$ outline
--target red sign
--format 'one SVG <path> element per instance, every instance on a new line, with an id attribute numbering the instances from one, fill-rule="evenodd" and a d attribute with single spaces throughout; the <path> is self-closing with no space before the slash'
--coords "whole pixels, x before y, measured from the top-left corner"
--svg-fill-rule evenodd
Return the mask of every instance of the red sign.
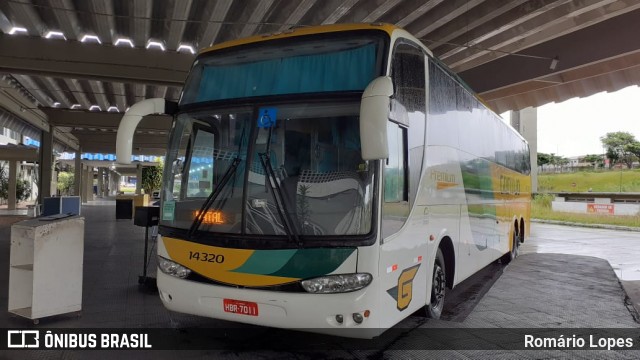
<path id="1" fill-rule="evenodd" d="M 258 304 L 254 302 L 243 301 L 230 299 L 223 299 L 224 312 L 226 312 L 244 315 L 258 316 Z"/>
<path id="2" fill-rule="evenodd" d="M 591 203 L 587 204 L 587 211 L 588 213 L 601 214 L 613 215 L 614 213 L 614 205 L 612 204 L 598 204 Z"/>

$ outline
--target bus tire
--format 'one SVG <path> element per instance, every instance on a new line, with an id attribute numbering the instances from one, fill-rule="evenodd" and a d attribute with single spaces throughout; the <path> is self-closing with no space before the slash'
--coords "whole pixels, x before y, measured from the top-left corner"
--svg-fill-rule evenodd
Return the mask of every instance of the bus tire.
<path id="1" fill-rule="evenodd" d="M 431 293 L 430 302 L 426 307 L 426 314 L 429 318 L 438 319 L 441 317 L 444 305 L 446 289 L 446 271 L 444 257 L 440 248 L 438 248 L 434 263 Z"/>
<path id="2" fill-rule="evenodd" d="M 515 230 L 513 233 L 511 242 L 512 242 L 511 246 L 511 250 L 506 254 L 502 256 L 500 260 L 502 264 L 508 264 L 518 256 L 519 244 L 520 244 L 519 237 L 516 233 Z"/>

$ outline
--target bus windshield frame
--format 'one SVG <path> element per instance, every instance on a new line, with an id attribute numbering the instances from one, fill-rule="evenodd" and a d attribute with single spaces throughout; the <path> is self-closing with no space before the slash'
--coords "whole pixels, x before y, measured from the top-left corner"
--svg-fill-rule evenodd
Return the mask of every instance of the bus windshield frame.
<path id="1" fill-rule="evenodd" d="M 218 106 L 198 106 L 198 110 L 180 111 L 175 117 L 166 160 L 162 197 L 163 210 L 160 225 L 160 234 L 205 244 L 241 248 L 289 248 L 323 246 L 361 246 L 373 244 L 377 232 L 376 209 L 379 165 L 377 161 L 363 161 L 360 154 L 358 113 L 361 92 L 330 94 L 321 99 L 300 95 L 271 97 L 260 102 L 216 102 Z M 189 231 L 203 204 L 219 183 L 214 180 L 227 172 L 234 159 L 239 159 L 240 164 L 220 191 L 221 195 L 213 201 L 203 222 L 196 231 Z M 201 148 L 197 137 L 199 133 L 212 138 L 214 143 L 226 143 L 225 149 L 212 147 L 208 158 L 200 157 L 195 166 L 194 149 Z M 235 125 L 235 130 L 208 129 L 202 119 L 209 117 L 218 121 L 222 118 L 238 120 L 242 115 L 246 126 Z M 278 109 L 277 125 L 272 128 L 262 128 L 258 121 L 260 110 L 265 108 Z M 309 130 L 308 137 L 315 138 L 316 142 L 307 144 L 303 138 L 308 130 L 296 131 L 296 122 L 315 122 L 314 127 L 324 127 L 323 134 Z M 278 175 L 278 179 L 269 180 L 260 157 L 270 145 L 271 165 Z M 341 201 L 356 203 L 362 206 L 340 207 L 342 220 L 326 220 L 333 211 L 330 206 Z M 251 231 L 253 223 L 260 216 L 263 223 L 271 223 L 275 230 L 258 233 Z M 315 164 L 314 170 L 302 170 L 302 161 L 287 161 L 294 156 L 310 158 Z M 276 189 L 285 193 L 285 205 L 278 210 L 275 199 Z M 207 180 L 195 179 L 192 185 L 187 178 L 194 169 L 206 175 Z M 193 124 L 190 135 L 185 133 L 186 118 L 201 118 Z M 282 226 L 288 213 L 294 220 L 293 229 L 289 230 Z M 180 201 L 192 201 L 187 210 L 180 209 Z M 188 192 L 194 185 L 203 189 L 202 193 Z M 170 208 L 177 218 L 171 219 L 164 216 Z M 327 189 L 336 188 L 343 185 L 341 192 L 327 193 Z M 313 211 L 321 213 L 324 219 L 314 218 Z M 364 223 L 360 228 L 351 226 L 354 221 Z M 327 230 L 334 227 L 342 229 L 333 233 Z M 331 226 L 317 226 L 324 221 Z M 305 220 L 304 212 L 312 213 Z M 177 221 L 182 212 L 184 221 Z M 292 235 L 301 241 L 291 241 Z M 337 137 L 337 130 L 345 133 Z M 311 199 L 305 206 L 304 198 Z M 176 181 L 181 183 L 176 191 Z M 220 167 L 214 170 L 216 161 Z M 235 212 L 227 210 L 235 207 Z"/>

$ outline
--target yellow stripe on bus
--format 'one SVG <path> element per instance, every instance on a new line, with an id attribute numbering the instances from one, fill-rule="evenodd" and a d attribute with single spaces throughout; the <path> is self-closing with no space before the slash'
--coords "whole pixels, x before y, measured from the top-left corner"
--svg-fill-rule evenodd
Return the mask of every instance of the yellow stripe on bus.
<path id="1" fill-rule="evenodd" d="M 230 284 L 244 286 L 270 286 L 290 283 L 299 280 L 298 278 L 281 277 L 268 275 L 238 273 L 232 272 L 244 264 L 253 254 L 255 250 L 215 247 L 167 237 L 163 237 L 162 239 L 167 252 L 172 260 L 194 271 L 199 274 L 215 281 Z"/>
<path id="2" fill-rule="evenodd" d="M 204 49 L 200 52 L 201 54 L 226 48 L 276 39 L 308 35 L 357 30 L 382 30 L 386 32 L 390 35 L 394 30 L 399 29 L 397 26 L 389 24 L 332 24 L 330 25 L 326 25 L 307 27 L 303 27 L 267 34 L 258 35 L 240 39 L 232 40 L 220 43 Z"/>

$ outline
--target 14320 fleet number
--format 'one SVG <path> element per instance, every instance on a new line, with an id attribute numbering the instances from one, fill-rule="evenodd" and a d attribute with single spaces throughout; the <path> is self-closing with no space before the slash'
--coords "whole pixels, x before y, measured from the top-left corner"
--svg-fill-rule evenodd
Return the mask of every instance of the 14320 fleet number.
<path id="1" fill-rule="evenodd" d="M 195 260 L 204 262 L 223 263 L 225 259 L 224 255 L 202 252 L 197 252 L 189 251 L 189 260 Z"/>

